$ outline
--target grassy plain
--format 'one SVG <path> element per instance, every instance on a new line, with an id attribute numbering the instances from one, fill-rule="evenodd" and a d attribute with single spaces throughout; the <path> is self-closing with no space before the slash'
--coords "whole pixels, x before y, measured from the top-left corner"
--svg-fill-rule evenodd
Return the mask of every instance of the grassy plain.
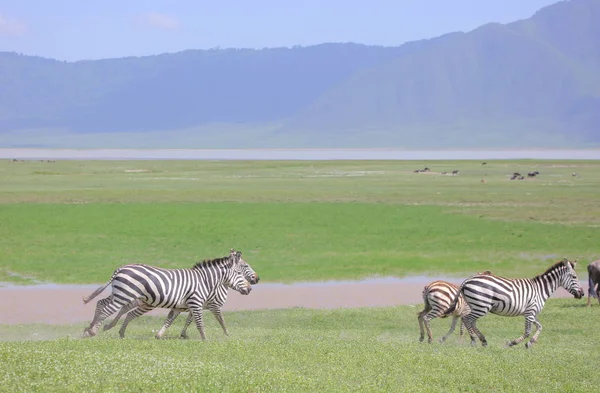
<path id="1" fill-rule="evenodd" d="M 201 342 L 196 328 L 189 329 L 191 340 L 167 339 L 158 341 L 153 338 L 153 333 L 162 323 L 162 319 L 144 316 L 131 325 L 124 340 L 119 339 L 116 331 L 102 332 L 93 339 L 77 339 L 84 325 L 56 326 L 0 326 L 0 337 L 11 337 L 17 341 L 0 341 L 0 392 L 190 392 L 194 391 L 261 392 L 407 391 L 434 392 L 593 392 L 599 384 L 597 341 L 597 306 L 586 309 L 583 300 L 551 299 L 540 316 L 544 329 L 537 344 L 527 351 L 523 345 L 504 349 L 504 341 L 518 337 L 523 331 L 523 318 L 484 317 L 478 324 L 490 342 L 488 347 L 470 347 L 468 336 L 460 341 L 457 330 L 444 344 L 418 343 L 417 308 L 406 306 L 366 309 L 309 310 L 299 309 L 225 313 L 232 336 L 224 337 L 213 317 L 206 318 L 208 341 Z M 447 331 L 450 321 L 437 319 L 431 322 L 435 340 Z M 180 318 L 167 333 L 168 338 L 177 337 L 184 318 Z"/>
<path id="2" fill-rule="evenodd" d="M 224 255 L 230 247 L 242 250 L 264 280 L 282 282 L 415 274 L 469 274 L 476 270 L 490 269 L 500 275 L 533 276 L 563 256 L 587 261 L 598 258 L 600 162 L 594 161 L 492 161 L 484 165 L 474 161 L 432 162 L 390 161 L 262 161 L 98 161 L 14 162 L 0 161 L 0 280 L 27 283 L 34 279 L 62 283 L 104 282 L 117 266 L 135 261 L 172 267 L 192 265 L 196 260 Z M 525 173 L 536 170 L 541 173 L 536 179 L 508 180 L 513 171 Z M 460 170 L 459 176 L 441 175 L 440 171 Z M 425 165 L 432 169 L 432 173 L 412 173 Z"/>

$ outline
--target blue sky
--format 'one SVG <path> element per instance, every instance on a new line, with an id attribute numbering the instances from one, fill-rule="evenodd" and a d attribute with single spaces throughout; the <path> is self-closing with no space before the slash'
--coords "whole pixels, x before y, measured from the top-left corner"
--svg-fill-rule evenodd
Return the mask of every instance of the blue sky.
<path id="1" fill-rule="evenodd" d="M 399 45 L 407 41 L 429 38 L 455 31 L 468 31 L 488 22 L 505 23 L 529 17 L 539 9 L 558 0 L 320 0 L 222 0 L 218 1 L 196 0 L 105 0 L 99 1 L 77 0 L 0 0 L 0 51 L 11 51 L 69 61 L 147 55 L 191 49 L 204 49 L 216 47 L 255 48 L 318 44 L 325 42 L 351 42 L 380 45 Z"/>

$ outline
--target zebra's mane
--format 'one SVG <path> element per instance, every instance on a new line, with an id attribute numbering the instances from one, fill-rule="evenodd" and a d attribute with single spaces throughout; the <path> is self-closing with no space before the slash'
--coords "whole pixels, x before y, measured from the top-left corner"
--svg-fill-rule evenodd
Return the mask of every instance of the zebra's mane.
<path id="1" fill-rule="evenodd" d="M 231 257 L 227 256 L 226 257 L 222 257 L 211 259 L 205 259 L 201 261 L 194 264 L 193 269 L 199 269 L 213 265 L 220 264 L 225 264 L 231 262 L 230 258 Z"/>
<path id="2" fill-rule="evenodd" d="M 563 266 L 566 266 L 567 262 L 569 264 L 571 264 L 571 262 L 565 259 L 564 259 L 555 263 L 549 267 L 546 271 L 542 273 L 537 275 L 536 278 L 543 276 L 555 270 L 559 269 Z"/>

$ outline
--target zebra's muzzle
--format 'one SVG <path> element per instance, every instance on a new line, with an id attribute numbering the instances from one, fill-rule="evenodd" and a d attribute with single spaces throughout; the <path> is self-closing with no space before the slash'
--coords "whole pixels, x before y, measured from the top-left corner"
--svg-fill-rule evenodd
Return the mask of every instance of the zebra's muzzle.
<path id="1" fill-rule="evenodd" d="M 252 288 L 249 284 L 248 286 L 241 287 L 239 291 L 242 295 L 247 295 L 251 292 Z"/>
<path id="2" fill-rule="evenodd" d="M 581 288 L 577 290 L 575 294 L 574 292 L 573 295 L 576 299 L 580 299 L 584 297 L 585 293 L 584 292 Z"/>
<path id="3" fill-rule="evenodd" d="M 251 285 L 252 284 L 253 285 L 258 283 L 260 279 L 258 275 L 254 275 L 249 281 Z"/>

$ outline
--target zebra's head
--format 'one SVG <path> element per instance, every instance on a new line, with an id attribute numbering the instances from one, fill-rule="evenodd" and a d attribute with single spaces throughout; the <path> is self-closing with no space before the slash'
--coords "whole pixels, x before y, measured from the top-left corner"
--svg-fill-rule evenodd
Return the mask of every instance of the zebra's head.
<path id="1" fill-rule="evenodd" d="M 575 271 L 575 267 L 578 260 L 570 261 L 566 258 L 563 258 L 562 263 L 563 266 L 562 273 L 560 276 L 560 285 L 575 297 L 575 298 L 580 299 L 584 296 L 584 292 L 581 287 Z"/>
<path id="2" fill-rule="evenodd" d="M 258 275 L 246 261 L 242 257 L 242 252 L 237 250 L 237 253 L 234 249 L 230 249 L 230 258 L 236 259 L 242 267 L 242 271 L 245 278 L 253 285 L 258 283 L 260 279 Z"/>
<path id="3" fill-rule="evenodd" d="M 230 254 L 229 260 L 231 263 L 225 273 L 223 282 L 226 286 L 231 288 L 243 295 L 248 295 L 252 289 L 250 282 L 245 278 L 244 273 L 244 265 L 248 265 L 245 261 L 241 260 L 241 252 L 240 255 L 233 251 Z"/>

